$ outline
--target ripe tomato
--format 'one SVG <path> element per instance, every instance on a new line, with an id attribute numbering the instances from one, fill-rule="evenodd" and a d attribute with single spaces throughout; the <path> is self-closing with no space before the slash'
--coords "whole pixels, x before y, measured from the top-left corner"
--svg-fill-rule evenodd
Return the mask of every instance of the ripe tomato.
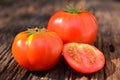
<path id="1" fill-rule="evenodd" d="M 69 43 L 64 45 L 62 54 L 69 65 L 75 70 L 82 73 L 92 73 L 97 71 L 101 69 L 101 67 L 102 69 L 105 63 L 105 59 L 103 53 L 100 51 L 95 47 L 91 45 L 87 44 L 70 43 Z"/>
<path id="2" fill-rule="evenodd" d="M 42 71 L 47 70 L 53 67 L 58 61 L 61 55 L 62 47 L 63 47 L 63 43 L 60 37 L 54 32 L 49 31 L 45 29 L 42 29 L 35 28 L 31 29 L 24 31 L 20 33 L 16 36 L 12 45 L 12 53 L 15 59 L 20 65 L 29 70 L 34 71 Z"/>
<path id="3" fill-rule="evenodd" d="M 76 12 L 78 11 L 74 12 L 75 11 L 74 9 L 72 13 L 72 8 L 70 13 L 70 10 L 69 12 L 63 11 L 58 11 L 54 14 L 52 16 L 48 22 L 48 29 L 55 32 L 60 36 L 64 43 L 73 42 L 86 43 L 91 44 L 95 41 L 97 33 L 98 27 L 97 21 L 96 20 L 94 16 L 95 15 L 92 15 L 89 11 L 85 10 L 81 11 L 83 10 Z"/>

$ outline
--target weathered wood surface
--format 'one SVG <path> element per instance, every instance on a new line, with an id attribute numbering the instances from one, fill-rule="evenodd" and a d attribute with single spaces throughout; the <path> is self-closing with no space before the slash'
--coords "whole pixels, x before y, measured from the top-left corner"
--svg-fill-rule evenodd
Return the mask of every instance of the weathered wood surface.
<path id="1" fill-rule="evenodd" d="M 0 80 L 120 80 L 120 1 L 118 0 L 68 0 L 23 0 L 1 0 L 0 3 Z M 13 58 L 11 51 L 11 45 L 16 34 L 30 27 L 43 26 L 47 27 L 47 23 L 51 15 L 56 11 L 60 9 L 63 9 L 67 3 L 71 3 L 75 5 L 75 6 L 79 8 L 80 6 L 87 7 L 96 17 L 98 21 L 99 27 L 97 38 L 95 42 L 95 46 L 101 50 L 104 54 L 106 59 L 106 63 L 103 69 L 95 73 L 91 74 L 82 74 L 75 71 L 68 66 L 63 57 L 62 56 L 58 64 L 52 69 L 48 71 L 42 72 L 31 72 L 24 69 L 17 64 L 17 63 Z"/>

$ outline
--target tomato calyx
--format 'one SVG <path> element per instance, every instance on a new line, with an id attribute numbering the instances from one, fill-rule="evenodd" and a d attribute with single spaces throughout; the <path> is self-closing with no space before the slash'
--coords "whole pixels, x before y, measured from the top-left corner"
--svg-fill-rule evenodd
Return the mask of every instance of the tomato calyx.
<path id="1" fill-rule="evenodd" d="M 38 33 L 46 32 L 48 31 L 44 28 L 40 29 L 36 27 L 37 28 L 32 29 L 28 29 L 28 32 L 30 35 Z"/>
<path id="2" fill-rule="evenodd" d="M 64 11 L 72 14 L 78 14 L 84 11 L 84 9 L 80 9 L 80 10 L 76 8 L 72 5 L 68 5 L 66 9 L 64 9 Z"/>

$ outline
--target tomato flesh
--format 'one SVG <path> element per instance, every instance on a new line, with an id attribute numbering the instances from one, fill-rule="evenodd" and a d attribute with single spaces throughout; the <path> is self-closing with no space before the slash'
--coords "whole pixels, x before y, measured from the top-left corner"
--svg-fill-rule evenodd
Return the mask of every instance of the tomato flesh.
<path id="1" fill-rule="evenodd" d="M 105 63 L 105 59 L 103 53 L 95 47 L 88 44 L 71 43 L 69 43 L 67 44 L 65 44 L 63 50 L 63 52 L 62 53 L 65 59 L 70 66 L 77 71 L 83 73 L 92 73 L 97 71 L 101 69 L 101 67 L 102 69 Z"/>

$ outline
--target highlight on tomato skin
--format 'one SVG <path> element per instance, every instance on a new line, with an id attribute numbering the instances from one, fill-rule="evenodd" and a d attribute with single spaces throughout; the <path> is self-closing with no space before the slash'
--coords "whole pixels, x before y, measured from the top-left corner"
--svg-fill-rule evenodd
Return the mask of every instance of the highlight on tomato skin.
<path id="1" fill-rule="evenodd" d="M 105 58 L 103 53 L 94 46 L 88 44 L 78 43 L 68 43 L 64 45 L 63 49 L 62 54 L 64 57 L 66 61 L 70 66 L 71 67 L 78 72 L 82 73 L 86 73 L 88 74 L 96 72 L 100 70 L 104 67 L 105 63 Z"/>
<path id="2" fill-rule="evenodd" d="M 33 71 L 44 71 L 52 68 L 56 65 L 60 58 L 62 49 L 63 47 L 63 43 L 60 37 L 54 32 L 49 31 L 46 29 L 33 28 L 19 33 L 15 36 L 12 46 L 12 54 L 14 58 L 18 63 L 21 66 L 28 70 Z"/>

